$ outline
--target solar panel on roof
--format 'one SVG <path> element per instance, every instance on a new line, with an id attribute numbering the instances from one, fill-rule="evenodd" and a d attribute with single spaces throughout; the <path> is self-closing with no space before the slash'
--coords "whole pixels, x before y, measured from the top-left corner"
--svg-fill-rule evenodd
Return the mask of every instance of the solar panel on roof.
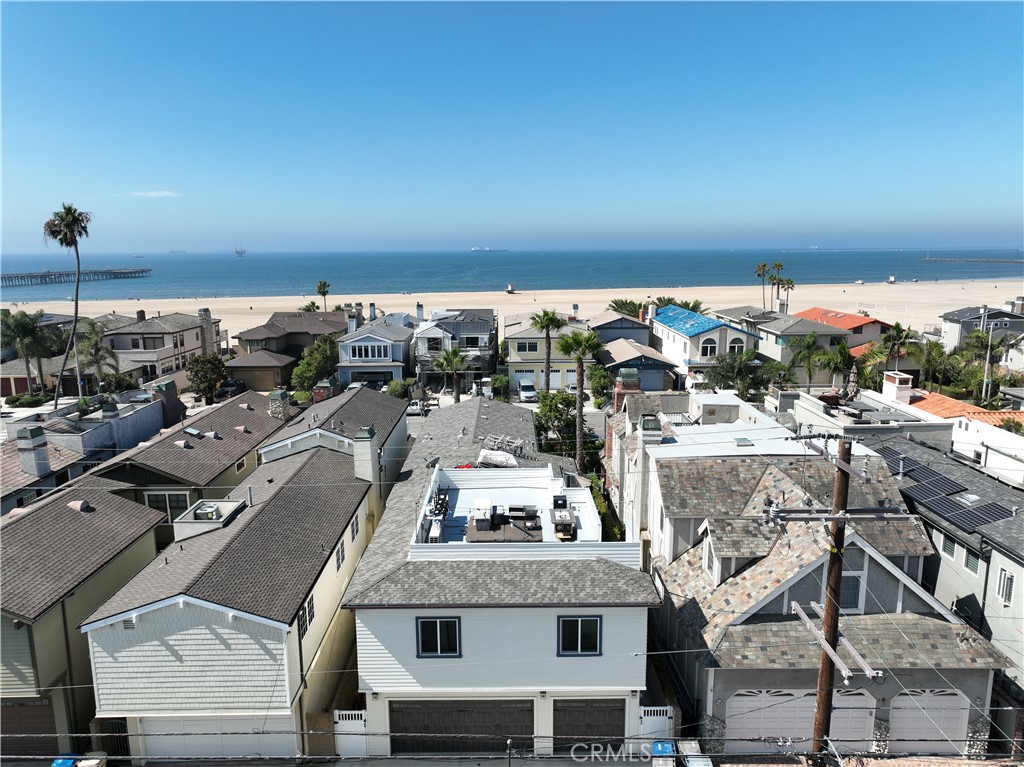
<path id="1" fill-rule="evenodd" d="M 934 486 L 944 495 L 949 495 L 966 490 L 966 486 L 946 476 L 941 476 L 933 480 L 931 480 L 927 483 Z"/>
<path id="2" fill-rule="evenodd" d="M 945 495 L 937 489 L 929 482 L 925 482 L 902 488 L 902 492 L 916 501 L 925 502 L 932 498 Z"/>
<path id="3" fill-rule="evenodd" d="M 886 459 L 898 457 L 899 455 L 899 451 L 892 447 L 887 445 L 883 445 L 877 449 L 877 452 Z M 852 405 L 854 403 L 848 403 Z"/>
<path id="4" fill-rule="evenodd" d="M 916 482 L 923 482 L 934 479 L 940 478 L 942 475 L 927 466 L 918 466 L 905 473 Z"/>
<path id="5" fill-rule="evenodd" d="M 937 496 L 924 501 L 923 505 L 927 508 L 945 519 L 949 519 L 951 515 L 962 511 L 966 508 L 961 504 L 953 499 L 946 496 Z"/>
<path id="6" fill-rule="evenodd" d="M 988 518 L 985 524 L 1002 520 L 1014 516 L 1013 512 L 1000 504 L 992 502 L 983 505 L 975 509 L 979 514 L 983 514 Z"/>

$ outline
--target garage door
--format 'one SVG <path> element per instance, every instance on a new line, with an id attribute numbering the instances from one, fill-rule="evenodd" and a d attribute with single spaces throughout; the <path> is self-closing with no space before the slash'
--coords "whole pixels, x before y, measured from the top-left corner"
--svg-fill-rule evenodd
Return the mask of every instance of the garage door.
<path id="1" fill-rule="evenodd" d="M 553 732 L 555 750 L 561 752 L 569 752 L 575 744 L 583 743 L 588 744 L 599 743 L 619 746 L 623 743 L 625 732 L 625 699 L 556 699 L 553 703 Z"/>
<path id="2" fill-rule="evenodd" d="M 727 753 L 759 753 L 810 749 L 816 705 L 816 690 L 746 690 L 737 693 L 729 699 L 726 711 L 726 742 L 725 749 Z M 839 690 L 834 698 L 830 735 L 839 751 L 846 752 L 868 751 L 873 735 L 875 699 L 865 691 L 851 691 Z M 766 743 L 759 739 L 771 739 Z"/>
<path id="3" fill-rule="evenodd" d="M 389 705 L 392 754 L 403 754 L 449 752 L 506 752 L 508 738 L 513 739 L 513 747 L 519 749 L 533 749 L 534 717 L 532 700 L 419 700 L 415 701 L 391 701 Z"/>
<path id="4" fill-rule="evenodd" d="M 53 708 L 47 698 L 28 701 L 4 700 L 0 709 L 0 732 L 7 734 L 52 734 L 57 732 Z M 3 743 L 3 756 L 53 755 L 59 752 L 57 737 L 6 738 Z"/>
<path id="5" fill-rule="evenodd" d="M 300 750 L 298 738 L 294 733 L 294 721 L 290 715 L 264 716 L 174 717 L 152 717 L 141 720 L 142 739 L 145 756 L 174 758 L 183 757 L 237 757 L 256 754 L 263 756 L 294 757 Z"/>
<path id="6" fill-rule="evenodd" d="M 892 699 L 890 715 L 890 752 L 962 753 L 965 749 L 969 708 L 968 701 L 954 689 L 916 689 L 900 693 Z"/>
<path id="7" fill-rule="evenodd" d="M 533 380 L 536 386 L 543 386 L 542 374 L 539 379 L 533 368 L 527 369 L 512 369 L 511 373 L 512 389 L 517 390 L 520 382 L 524 379 L 529 379 Z"/>

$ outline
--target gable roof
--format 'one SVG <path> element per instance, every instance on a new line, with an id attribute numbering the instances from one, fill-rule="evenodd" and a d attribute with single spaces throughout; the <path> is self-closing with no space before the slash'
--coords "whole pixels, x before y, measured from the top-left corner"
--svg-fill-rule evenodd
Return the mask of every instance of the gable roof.
<path id="1" fill-rule="evenodd" d="M 51 475 L 85 459 L 85 456 L 67 448 L 62 448 L 48 443 L 46 449 L 51 471 L 43 477 L 38 477 L 22 470 L 16 440 L 4 440 L 0 445 L 0 496 L 7 497 L 33 486 L 41 488 L 50 487 L 44 483 Z"/>
<path id="2" fill-rule="evenodd" d="M 504 324 L 504 339 L 514 338 L 529 339 L 545 339 L 545 333 L 533 327 L 531 323 L 532 313 L 521 313 L 506 316 Z M 575 331 L 587 332 L 589 329 L 586 323 L 578 319 L 572 319 L 569 314 L 555 313 L 566 324 L 559 329 L 551 331 L 552 345 L 553 352 L 557 352 L 554 341 Z"/>
<path id="3" fill-rule="evenodd" d="M 410 339 L 414 333 L 414 328 L 401 324 L 397 324 L 386 315 L 371 322 L 365 323 L 359 328 L 340 339 L 342 343 L 350 343 L 371 336 L 390 341 L 404 341 Z"/>
<path id="4" fill-rule="evenodd" d="M 151 317 L 113 328 L 107 328 L 106 335 L 136 333 L 163 333 L 180 332 L 201 327 L 200 317 L 177 312 Z M 213 324 L 219 323 L 220 319 L 212 319 Z"/>
<path id="5" fill-rule="evenodd" d="M 235 488 L 227 497 L 245 498 L 247 486 L 253 488 L 254 504 L 242 511 L 224 527 L 173 544 L 83 622 L 90 624 L 181 595 L 290 625 L 370 487 L 369 482 L 355 478 L 352 457 L 334 450 L 317 448 L 262 465 L 246 478 L 245 487 Z"/>
<path id="6" fill-rule="evenodd" d="M 605 366 L 623 365 L 640 358 L 646 358 L 652 362 L 659 363 L 670 368 L 674 367 L 675 363 L 652 347 L 639 343 L 631 339 L 620 338 L 607 342 L 604 347 L 596 356 L 598 362 Z"/>
<path id="7" fill-rule="evenodd" d="M 85 487 L 76 487 L 52 495 L 17 517 L 6 517 L 0 527 L 0 591 L 3 595 L 2 610 L 33 622 L 163 520 L 164 513 L 102 490 Z M 67 506 L 73 501 L 87 501 L 93 510 L 88 512 L 75 511 Z"/>
<path id="8" fill-rule="evenodd" d="M 264 444 L 272 444 L 313 429 L 318 429 L 352 439 L 362 427 L 372 426 L 378 435 L 381 446 L 406 414 L 407 401 L 374 390 L 369 387 L 359 387 L 313 404 L 288 421 L 287 425 Z"/>
<path id="9" fill-rule="evenodd" d="M 116 464 L 130 462 L 144 466 L 194 485 L 204 486 L 255 448 L 273 433 L 284 426 L 284 422 L 270 415 L 268 396 L 248 390 L 215 408 L 204 411 L 196 417 L 170 429 L 146 443 L 124 453 L 117 459 Z M 198 438 L 184 433 L 185 428 L 195 429 L 205 435 L 216 431 L 218 438 L 203 436 Z M 184 448 L 174 443 L 185 440 L 190 447 Z"/>
<path id="10" fill-rule="evenodd" d="M 876 323 L 883 327 L 888 328 L 890 324 L 869 316 L 856 313 L 842 312 L 835 310 L 819 307 L 812 307 L 800 312 L 796 312 L 792 316 L 828 325 L 835 328 L 850 330 Z"/>
<path id="11" fill-rule="evenodd" d="M 298 362 L 296 358 L 286 354 L 262 350 L 240 355 L 224 363 L 227 368 L 258 368 L 279 367 Z"/>
<path id="12" fill-rule="evenodd" d="M 923 411 L 944 418 L 951 418 L 963 415 L 989 412 L 982 408 L 965 401 L 949 397 L 940 393 L 915 390 L 911 399 L 910 405 Z"/>
<path id="13" fill-rule="evenodd" d="M 669 305 L 656 310 L 653 320 L 675 332 L 688 337 L 693 337 L 722 327 L 726 327 L 735 332 L 750 336 L 754 335 L 745 329 L 727 323 L 718 318 L 694 312 L 675 305 Z"/>
<path id="14" fill-rule="evenodd" d="M 288 334 L 299 333 L 316 336 L 334 333 L 346 333 L 348 326 L 348 314 L 344 312 L 274 312 L 264 325 L 245 330 L 232 337 L 244 340 L 257 340 L 274 337 L 280 337 Z"/>
<path id="15" fill-rule="evenodd" d="M 940 315 L 941 319 L 959 322 L 970 320 L 980 320 L 984 314 L 991 318 L 1008 319 L 1024 319 L 1024 315 L 998 307 L 991 307 L 973 306 L 950 311 Z"/>
<path id="16" fill-rule="evenodd" d="M 632 326 L 636 328 L 648 328 L 647 324 L 636 317 L 628 315 L 609 309 L 599 313 L 589 320 L 588 324 L 591 329 L 595 329 L 615 323 L 624 323 Z"/>
<path id="17" fill-rule="evenodd" d="M 755 324 L 759 330 L 763 329 L 775 335 L 784 336 L 801 336 L 817 333 L 821 335 L 848 335 L 851 331 L 792 315 L 786 314 L 751 305 L 745 305 L 726 309 L 712 311 L 714 315 L 727 318 L 737 323 L 750 322 Z"/>

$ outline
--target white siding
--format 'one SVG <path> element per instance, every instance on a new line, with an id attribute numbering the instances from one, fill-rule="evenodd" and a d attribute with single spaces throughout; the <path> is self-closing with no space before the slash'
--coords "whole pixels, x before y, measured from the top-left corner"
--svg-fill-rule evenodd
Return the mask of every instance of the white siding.
<path id="1" fill-rule="evenodd" d="M 0 688 L 3 692 L 3 698 L 36 696 L 36 686 L 35 671 L 33 667 L 30 642 L 30 627 L 24 626 L 19 630 L 15 630 L 12 619 L 5 617 L 0 620 L 0 675 Z"/>
<path id="2" fill-rule="evenodd" d="M 384 609 L 358 610 L 356 616 L 360 682 L 361 691 L 398 691 L 470 689 L 482 694 L 492 690 L 645 688 L 646 608 L 477 608 L 457 610 L 419 609 Z M 557 653 L 557 617 L 568 615 L 602 615 L 602 656 L 558 657 Z M 417 658 L 416 617 L 461 617 L 461 658 Z"/>
<path id="3" fill-rule="evenodd" d="M 228 614 L 188 603 L 181 607 L 175 604 L 138 615 L 135 629 L 125 630 L 120 622 L 89 631 L 89 637 L 95 674 L 98 712 L 209 710 L 246 710 L 287 707 L 287 676 L 283 667 L 284 631 L 239 617 L 229 620 Z"/>

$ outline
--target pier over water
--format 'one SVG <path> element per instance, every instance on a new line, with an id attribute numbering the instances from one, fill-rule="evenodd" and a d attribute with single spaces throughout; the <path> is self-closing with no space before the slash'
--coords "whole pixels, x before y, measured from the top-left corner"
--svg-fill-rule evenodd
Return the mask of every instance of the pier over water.
<path id="1" fill-rule="evenodd" d="M 4 287 L 66 283 L 74 283 L 76 272 L 72 271 L 46 271 L 38 272 L 0 275 L 1 280 L 0 285 Z M 152 273 L 152 268 L 129 268 L 121 269 L 81 270 L 80 275 L 81 282 L 89 281 L 148 277 Z"/>

